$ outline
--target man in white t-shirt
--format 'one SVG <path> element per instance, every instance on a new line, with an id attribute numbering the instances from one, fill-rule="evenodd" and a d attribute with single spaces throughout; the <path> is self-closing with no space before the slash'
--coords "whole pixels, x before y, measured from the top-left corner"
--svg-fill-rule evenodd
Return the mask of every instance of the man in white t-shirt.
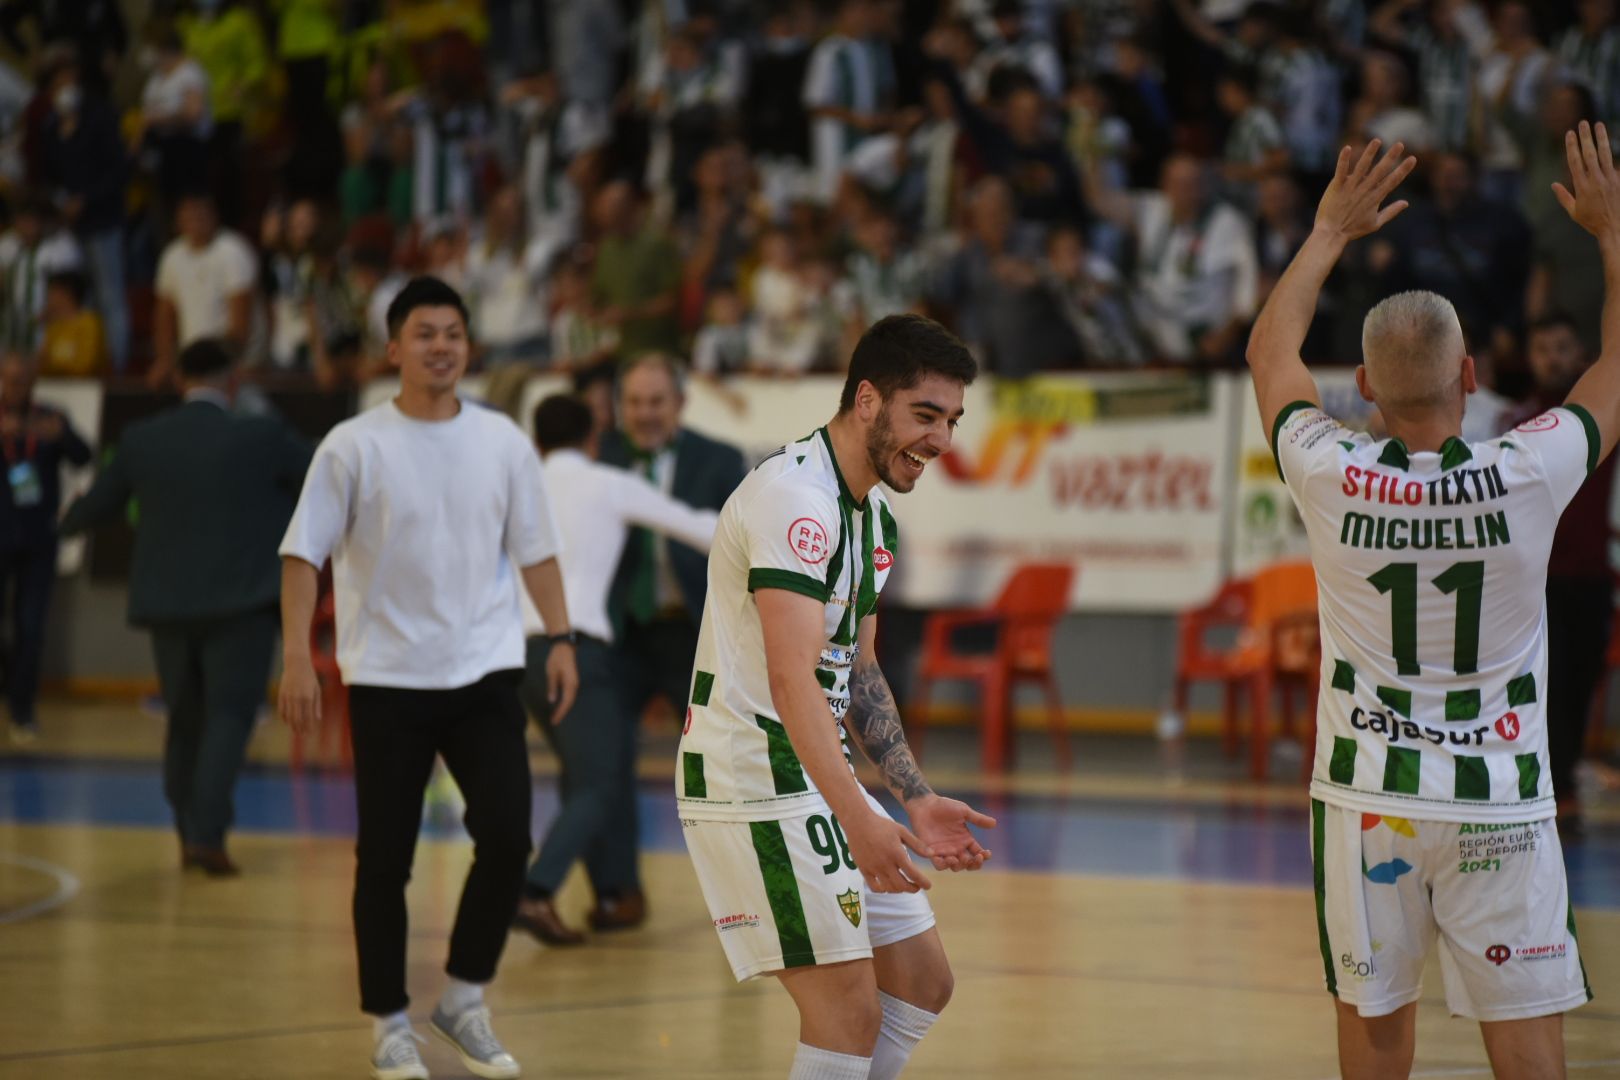
<path id="1" fill-rule="evenodd" d="M 218 338 L 237 350 L 245 344 L 249 333 L 252 293 L 259 269 L 252 246 L 238 234 L 219 227 L 213 200 L 205 194 L 191 194 L 181 199 L 175 219 L 179 234 L 165 249 L 159 262 L 156 280 L 157 307 L 154 328 L 154 362 L 149 379 L 158 385 L 170 378 L 177 351 L 204 337 Z"/>
<path id="2" fill-rule="evenodd" d="M 493 1035 L 482 987 L 492 979 L 522 892 L 530 842 L 531 784 L 519 687 L 524 665 L 524 637 L 516 582 L 520 579 L 553 635 L 546 680 L 557 718 L 566 715 L 578 685 L 554 523 L 536 450 L 507 416 L 462 400 L 456 390 L 469 356 L 466 308 L 457 292 L 435 278 L 417 278 L 402 290 L 389 309 L 388 360 L 400 370 L 400 395 L 337 426 L 320 445 L 281 549 L 285 670 L 280 695 L 283 716 L 300 731 L 318 722 L 320 695 L 309 646 L 319 567 L 332 557 L 339 668 L 349 689 L 358 825 L 354 915 L 363 1011 L 374 1017 L 372 1075 L 380 1080 L 427 1080 L 408 1017 L 405 975 L 407 924 L 405 899 L 426 787 L 436 757 L 442 757 L 467 800 L 465 823 L 476 847 L 450 942 L 449 985 L 430 1022 L 478 1077 L 517 1077 L 520 1068 Z"/>
<path id="3" fill-rule="evenodd" d="M 1407 207 L 1404 200 L 1379 208 L 1416 164 L 1399 143 L 1380 159 L 1375 139 L 1355 162 L 1347 146 L 1319 207 L 1312 233 L 1276 286 L 1255 325 L 1248 349 L 1261 416 L 1270 431 L 1279 470 L 1305 522 L 1317 578 L 1322 656 L 1311 817 L 1317 915 L 1326 986 L 1337 1000 L 1340 1064 L 1347 1078 L 1399 1078 L 1410 1074 L 1415 1048 L 1415 1015 L 1427 955 L 1438 936 L 1450 1012 L 1477 1020 L 1497 1076 L 1563 1076 L 1562 1013 L 1589 1001 L 1561 854 L 1547 756 L 1547 568 L 1557 518 L 1620 434 L 1620 186 L 1604 129 L 1583 125 L 1567 146 L 1575 194 L 1553 185 L 1567 212 L 1600 239 L 1607 281 L 1603 356 L 1577 383 L 1564 403 L 1504 434 L 1471 444 L 1461 437 L 1465 401 L 1478 383 L 1453 306 L 1433 292 L 1408 292 L 1383 300 L 1365 318 L 1358 387 L 1383 415 L 1390 436 L 1379 440 L 1344 427 L 1323 411 L 1315 383 L 1299 356 L 1322 286 L 1347 244 L 1380 228 Z"/>
<path id="4" fill-rule="evenodd" d="M 722 509 L 709 559 L 709 581 L 677 770 L 677 795 L 684 836 L 718 935 L 737 980 L 774 975 L 793 998 L 801 1021 L 790 1080 L 894 1080 L 950 998 L 954 979 L 927 900 L 928 878 L 911 862 L 908 847 L 942 870 L 977 870 L 988 856 L 967 826 L 994 827 L 995 821 L 931 790 L 907 744 L 892 694 L 874 653 L 877 601 L 901 550 L 887 493 L 912 491 L 928 464 L 948 451 L 976 365 L 963 344 L 938 324 L 916 315 L 895 315 L 875 323 L 856 346 L 837 414 L 825 427 L 771 454 L 746 477 Z M 854 778 L 849 744 L 857 745 L 903 804 L 912 830 L 894 821 Z"/>

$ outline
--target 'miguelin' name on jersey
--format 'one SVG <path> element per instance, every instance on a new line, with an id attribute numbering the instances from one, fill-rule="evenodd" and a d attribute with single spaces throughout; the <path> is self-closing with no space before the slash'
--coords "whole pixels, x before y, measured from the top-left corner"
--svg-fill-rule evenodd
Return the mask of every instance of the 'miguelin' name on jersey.
<path id="1" fill-rule="evenodd" d="M 1325 802 L 1372 813 L 1462 822 L 1524 822 L 1553 816 L 1554 800 L 1546 757 L 1546 573 L 1556 523 L 1598 459 L 1599 437 L 1592 417 L 1578 406 L 1558 407 L 1497 438 L 1472 444 L 1451 437 L 1438 452 L 1410 452 L 1397 438 L 1377 441 L 1342 426 L 1316 406 L 1298 401 L 1279 413 L 1272 436 L 1278 468 L 1304 519 L 1318 584 L 1323 663 L 1312 795 Z"/>
<path id="2" fill-rule="evenodd" d="M 758 609 L 751 594 L 764 587 L 802 593 L 824 603 L 824 638 L 816 671 L 847 759 L 850 753 L 841 723 L 850 703 L 849 679 L 856 655 L 859 621 L 873 611 L 897 553 L 896 526 L 883 491 L 875 487 L 860 504 L 851 495 L 838 468 L 825 428 L 772 454 L 746 477 L 722 508 L 709 558 L 708 591 L 699 635 L 688 712 L 679 750 L 677 791 L 680 815 L 693 819 L 763 820 L 791 816 L 821 804 L 821 797 L 801 765 L 772 703 Z"/>

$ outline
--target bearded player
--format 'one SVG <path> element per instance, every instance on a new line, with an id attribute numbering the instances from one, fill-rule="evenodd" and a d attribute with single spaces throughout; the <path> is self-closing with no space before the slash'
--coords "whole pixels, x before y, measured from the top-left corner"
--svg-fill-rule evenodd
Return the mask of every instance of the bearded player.
<path id="1" fill-rule="evenodd" d="M 994 827 L 993 819 L 931 791 L 906 742 L 895 701 L 874 654 L 877 599 L 901 551 L 886 491 L 910 492 L 931 462 L 948 451 L 976 365 L 961 342 L 930 319 L 901 314 L 876 322 L 856 346 L 837 415 L 823 428 L 773 453 L 746 478 L 722 509 L 709 561 L 709 591 L 701 625 L 687 724 L 679 749 L 677 792 L 685 839 L 725 953 L 738 980 L 775 975 L 799 1007 L 800 1033 L 791 1080 L 891 1080 L 950 999 L 953 977 L 924 892 L 931 884 L 907 849 L 943 870 L 977 870 L 989 856 L 967 826 Z M 868 757 L 907 812 L 911 830 L 891 819 L 854 777 L 850 744 Z"/>

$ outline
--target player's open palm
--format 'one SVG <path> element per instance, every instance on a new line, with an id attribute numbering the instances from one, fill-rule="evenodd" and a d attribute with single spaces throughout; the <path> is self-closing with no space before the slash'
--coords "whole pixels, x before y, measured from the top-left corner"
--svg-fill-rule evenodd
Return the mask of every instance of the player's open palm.
<path id="1" fill-rule="evenodd" d="M 932 850 L 932 859 L 935 869 L 945 871 L 978 870 L 992 853 L 980 844 L 968 826 L 990 829 L 996 826 L 995 819 L 977 811 L 962 801 L 931 794 L 909 801 L 906 805 L 906 811 L 916 835 Z"/>
<path id="2" fill-rule="evenodd" d="M 1408 201 L 1402 200 L 1384 206 L 1384 202 L 1416 166 L 1416 158 L 1405 154 L 1404 144 L 1397 142 L 1379 159 L 1381 140 L 1370 141 L 1359 157 L 1352 163 L 1353 150 L 1348 145 L 1341 150 L 1333 178 L 1320 200 L 1315 221 L 1317 229 L 1325 229 L 1348 241 L 1370 234 L 1382 227 L 1408 207 Z"/>
<path id="3" fill-rule="evenodd" d="M 931 883 L 911 859 L 907 848 L 926 858 L 932 858 L 932 850 L 907 828 L 884 816 L 867 812 L 853 821 L 841 820 L 850 848 L 850 853 L 870 889 L 885 893 L 914 892 L 931 888 Z"/>
<path id="4" fill-rule="evenodd" d="M 1606 127 L 1601 121 L 1595 127 L 1583 120 L 1577 130 L 1566 133 L 1565 142 L 1566 157 L 1574 192 L 1561 183 L 1552 184 L 1554 193 L 1565 210 L 1578 224 L 1596 237 L 1615 236 L 1620 229 L 1620 179 L 1617 175 Z"/>

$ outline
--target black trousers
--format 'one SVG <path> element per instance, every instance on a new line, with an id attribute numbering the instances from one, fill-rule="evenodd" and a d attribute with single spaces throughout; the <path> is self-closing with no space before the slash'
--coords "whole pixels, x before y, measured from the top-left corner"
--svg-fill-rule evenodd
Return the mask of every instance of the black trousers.
<path id="1" fill-rule="evenodd" d="M 57 544 L 53 538 L 49 543 L 0 551 L 0 615 L 9 610 L 11 618 L 4 667 L 6 697 L 12 723 L 22 725 L 34 724 L 42 661 L 46 619 L 56 570 Z"/>
<path id="2" fill-rule="evenodd" d="M 164 761 L 164 787 L 183 843 L 220 848 L 233 818 L 233 793 L 260 705 L 265 702 L 279 619 L 273 608 L 233 617 L 159 625 L 151 628 L 155 661 L 168 716 Z"/>
<path id="3" fill-rule="evenodd" d="M 492 980 L 520 899 L 530 850 L 531 780 L 525 737 L 526 719 L 517 693 L 521 671 L 494 672 L 473 685 L 451 690 L 416 690 L 361 686 L 351 687 L 350 704 L 358 817 L 357 862 L 353 909 L 363 1012 L 387 1016 L 409 1006 L 405 976 L 408 921 L 405 897 L 421 820 L 424 793 L 436 757 L 441 755 L 467 802 L 464 823 L 474 842 L 474 862 L 466 879 L 452 933 L 446 971 L 452 977 L 476 984 Z"/>
<path id="4" fill-rule="evenodd" d="M 1612 613 L 1610 583 L 1605 579 L 1550 579 L 1547 585 L 1548 639 L 1548 680 L 1547 717 L 1550 772 L 1555 796 L 1561 800 L 1576 797 L 1575 769 L 1580 759 L 1594 691 L 1604 671 L 1604 662 L 1610 636 Z"/>
<path id="5" fill-rule="evenodd" d="M 583 857 L 590 881 L 600 895 L 639 887 L 636 854 L 637 819 L 635 714 L 625 705 L 623 664 L 617 651 L 606 642 L 581 635 L 576 650 L 580 684 L 575 704 L 559 726 L 550 724 L 544 669 L 550 646 L 544 638 L 530 638 L 522 699 L 560 760 L 561 809 L 547 831 L 527 876 L 530 893 L 549 894 L 558 890 L 575 862 Z"/>

